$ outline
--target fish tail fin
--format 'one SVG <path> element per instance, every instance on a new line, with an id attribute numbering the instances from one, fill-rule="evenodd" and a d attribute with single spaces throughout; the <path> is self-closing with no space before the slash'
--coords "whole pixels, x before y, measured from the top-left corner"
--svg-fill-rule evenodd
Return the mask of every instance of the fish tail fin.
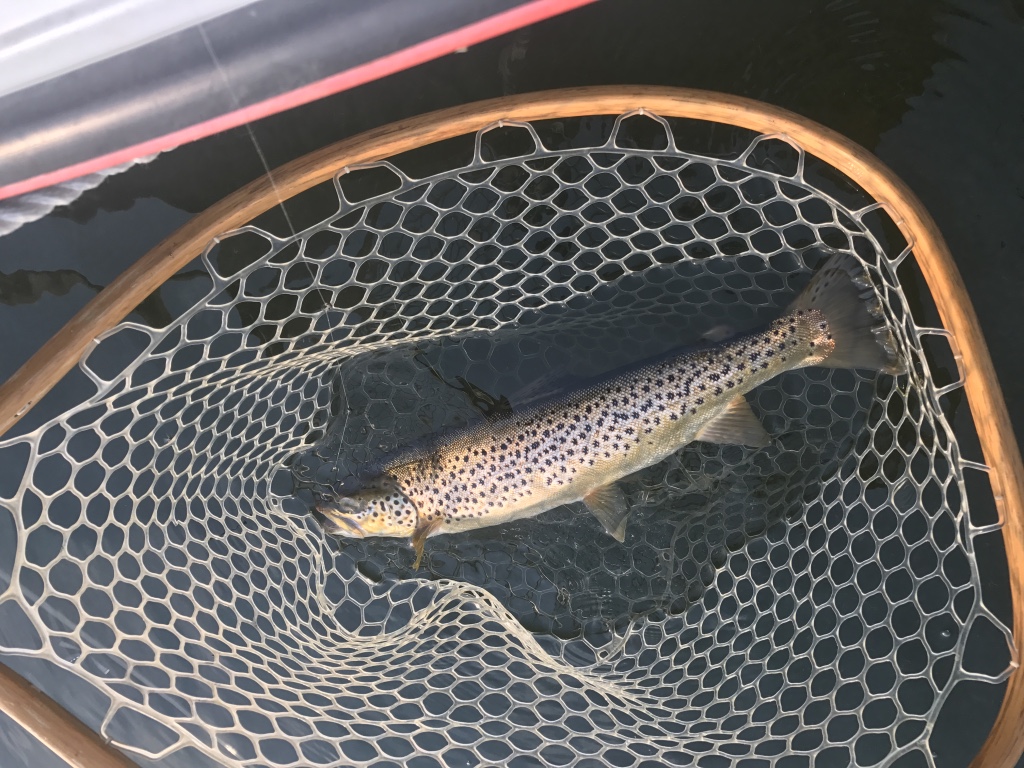
<path id="1" fill-rule="evenodd" d="M 790 306 L 789 313 L 801 310 L 817 310 L 824 314 L 834 346 L 833 351 L 823 360 L 813 364 L 834 368 L 859 368 L 876 370 L 894 374 L 905 372 L 905 365 L 898 355 L 895 341 L 870 283 L 869 275 L 862 263 L 849 253 L 840 253 L 831 257 L 825 265 L 817 271 L 805 289 Z"/>

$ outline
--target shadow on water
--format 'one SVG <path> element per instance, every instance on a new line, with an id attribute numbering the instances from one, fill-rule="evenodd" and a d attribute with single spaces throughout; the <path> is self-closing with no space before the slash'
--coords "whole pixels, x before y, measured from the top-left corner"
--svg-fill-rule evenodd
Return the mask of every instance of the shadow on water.
<path id="1" fill-rule="evenodd" d="M 580 504 L 560 507 L 532 519 L 429 539 L 421 569 L 413 570 L 413 551 L 403 539 L 338 540 L 340 553 L 372 581 L 393 583 L 413 578 L 450 579 L 486 588 L 538 639 L 581 640 L 592 649 L 604 645 L 638 619 L 656 613 L 679 614 L 699 599 L 729 558 L 780 521 L 797 518 L 862 439 L 876 392 L 876 380 L 851 371 L 815 368 L 784 374 L 747 396 L 774 442 L 764 450 L 696 442 L 631 478 L 623 485 L 632 509 L 625 543 L 614 542 Z M 626 280 L 602 290 L 600 298 L 583 309 L 559 307 L 531 315 L 517 329 L 382 348 L 344 361 L 333 374 L 332 421 L 317 444 L 291 462 L 297 493 L 307 499 L 358 472 L 361 466 L 427 434 L 476 422 L 518 400 L 516 393 L 536 387 L 537 379 L 590 376 L 666 352 L 724 322 L 743 330 L 774 318 L 806 278 L 818 254 L 808 252 L 804 261 L 790 253 L 787 272 L 754 282 L 748 270 L 765 270 L 764 259 L 740 257 L 724 270 L 722 260 L 688 261 L 646 272 L 643 291 Z M 742 306 L 721 301 L 743 275 L 748 278 Z"/>
<path id="2" fill-rule="evenodd" d="M 49 271 L 17 270 L 11 273 L 0 272 L 0 304 L 11 306 L 36 303 L 44 294 L 63 296 L 79 285 L 98 293 L 103 287 L 91 283 L 82 273 L 68 269 L 61 269 Z"/>
<path id="3" fill-rule="evenodd" d="M 93 283 L 82 273 L 67 268 L 47 271 L 17 270 L 11 273 L 0 272 L 0 304 L 8 306 L 30 305 L 39 301 L 44 295 L 65 296 L 79 285 L 97 294 L 105 287 Z M 194 270 L 180 272 L 168 278 L 166 286 L 148 296 L 135 308 L 134 313 L 147 324 L 156 328 L 168 326 L 176 317 L 165 301 L 162 294 L 175 291 L 175 283 L 187 283 L 197 278 L 206 279 L 207 273 Z"/>

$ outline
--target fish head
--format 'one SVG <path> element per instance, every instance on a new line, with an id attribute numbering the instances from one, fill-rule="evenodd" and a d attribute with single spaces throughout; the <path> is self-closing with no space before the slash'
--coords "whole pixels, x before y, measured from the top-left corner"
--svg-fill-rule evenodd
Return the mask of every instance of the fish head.
<path id="1" fill-rule="evenodd" d="M 418 515 L 416 506 L 394 481 L 386 478 L 349 492 L 334 494 L 321 500 L 314 508 L 313 514 L 326 533 L 350 538 L 363 538 L 376 536 L 399 537 L 411 537 L 418 525 Z"/>

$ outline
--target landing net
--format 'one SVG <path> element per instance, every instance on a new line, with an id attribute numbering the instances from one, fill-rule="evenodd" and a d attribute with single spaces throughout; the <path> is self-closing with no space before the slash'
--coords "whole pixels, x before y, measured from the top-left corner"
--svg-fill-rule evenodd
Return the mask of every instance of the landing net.
<path id="1" fill-rule="evenodd" d="M 931 727 L 956 682 L 1005 679 L 1009 652 L 995 670 L 971 670 L 964 662 L 968 638 L 979 628 L 1010 638 L 983 602 L 973 538 L 983 532 L 968 516 L 963 457 L 939 397 L 957 392 L 958 381 L 939 389 L 926 356 L 926 340 L 943 331 L 918 325 L 899 277 L 915 257 L 881 209 L 849 180 L 784 139 L 688 121 L 629 115 L 494 126 L 457 143 L 350 170 L 316 191 L 307 209 L 330 212 L 295 236 L 275 228 L 273 217 L 219 237 L 198 265 L 212 283 L 209 293 L 161 329 L 127 321 L 103 337 L 80 367 L 98 393 L 28 435 L 0 443 L 14 493 L 0 501 L 0 617 L 7 652 L 51 661 L 83 691 L 69 706 L 124 750 L 173 762 L 188 747 L 226 765 L 472 765 L 687 766 L 934 765 Z M 532 520 L 430 540 L 420 570 L 407 543 L 389 540 L 333 542 L 303 513 L 314 492 L 359 464 L 420 435 L 503 408 L 509 395 L 557 372 L 595 373 L 686 343 L 723 324 L 743 329 L 775 317 L 828 253 L 849 250 L 863 260 L 911 373 L 901 376 L 813 368 L 783 375 L 749 396 L 756 414 L 775 439 L 767 450 L 695 443 L 625 484 L 633 510 L 625 544 L 617 544 L 580 508 L 562 508 Z"/>

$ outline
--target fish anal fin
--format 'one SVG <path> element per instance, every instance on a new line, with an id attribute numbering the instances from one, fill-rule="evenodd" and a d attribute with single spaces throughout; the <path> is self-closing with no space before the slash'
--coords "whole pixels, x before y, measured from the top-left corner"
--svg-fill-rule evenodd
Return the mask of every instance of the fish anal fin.
<path id="1" fill-rule="evenodd" d="M 423 556 L 426 539 L 436 531 L 440 526 L 442 522 L 442 518 L 438 517 L 419 524 L 416 528 L 411 538 L 411 542 L 416 555 L 413 567 L 414 570 L 419 569 Z"/>
<path id="2" fill-rule="evenodd" d="M 723 412 L 703 427 L 696 436 L 696 440 L 724 444 L 736 444 L 759 448 L 769 446 L 771 438 L 754 414 L 745 397 L 741 395 L 731 401 Z"/>
<path id="3" fill-rule="evenodd" d="M 583 501 L 589 511 L 600 521 L 607 533 L 619 542 L 623 542 L 625 538 L 625 532 L 629 511 L 628 505 L 622 489 L 616 484 L 612 483 L 593 490 L 584 497 Z"/>

